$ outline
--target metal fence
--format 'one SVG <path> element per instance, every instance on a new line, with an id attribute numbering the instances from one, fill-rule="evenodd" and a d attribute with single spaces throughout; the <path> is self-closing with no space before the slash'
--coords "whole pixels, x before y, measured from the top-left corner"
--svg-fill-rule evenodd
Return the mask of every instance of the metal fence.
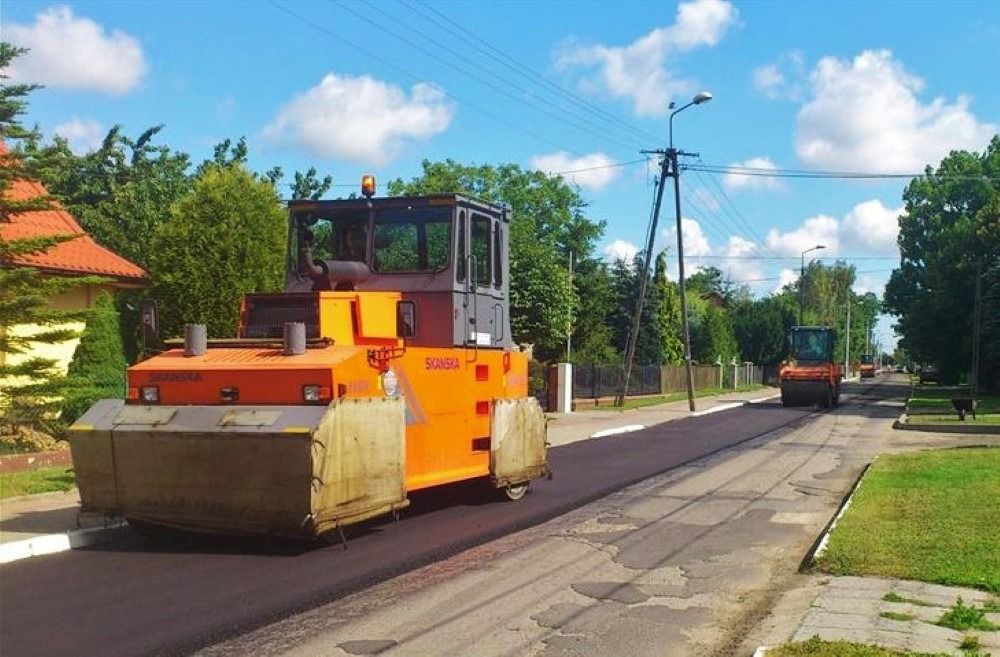
<path id="1" fill-rule="evenodd" d="M 736 365 L 692 365 L 692 372 L 695 390 L 714 389 L 731 389 L 751 385 L 778 385 L 778 366 L 761 366 L 751 363 L 740 363 Z M 633 366 L 627 396 L 656 395 L 687 391 L 685 366 L 673 365 Z M 617 365 L 578 364 L 573 365 L 573 399 L 603 399 L 615 397 L 618 392 L 622 367 Z M 529 364 L 529 394 L 536 397 L 547 411 L 551 402 L 549 393 L 555 391 L 555 365 L 547 365 L 531 360 Z"/>
<path id="2" fill-rule="evenodd" d="M 573 398 L 580 399 L 586 398 L 595 399 L 614 396 L 618 394 L 623 367 L 614 365 L 576 364 L 573 368 Z M 629 380 L 628 392 L 629 396 L 640 395 L 653 395 L 662 393 L 661 366 L 633 366 Z"/>

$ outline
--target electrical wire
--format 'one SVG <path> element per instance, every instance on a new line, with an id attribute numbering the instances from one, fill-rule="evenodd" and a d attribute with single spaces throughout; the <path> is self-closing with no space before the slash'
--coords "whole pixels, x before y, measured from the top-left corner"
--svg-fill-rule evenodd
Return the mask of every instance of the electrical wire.
<path id="1" fill-rule="evenodd" d="M 268 4 L 296 19 L 332 40 L 346 45 L 365 54 L 416 83 L 422 82 L 420 78 L 411 72 L 396 65 L 372 50 L 365 47 L 336 32 L 285 6 L 276 0 L 267 0 Z M 583 156 L 564 146 L 553 141 L 546 136 L 519 125 L 487 109 L 452 92 L 446 92 L 442 91 L 446 97 L 456 100 L 510 128 L 516 132 L 530 136 L 537 140 L 578 157 Z"/>
<path id="2" fill-rule="evenodd" d="M 645 140 L 656 140 L 661 138 L 626 121 L 616 115 L 599 108 L 580 96 L 566 90 L 524 64 L 514 57 L 494 46 L 481 36 L 471 31 L 432 6 L 419 4 L 405 0 L 399 0 L 402 4 L 418 15 L 458 38 L 474 49 L 476 53 L 482 54 L 518 75 L 529 82 L 569 101 L 579 109 L 597 118 L 625 129 Z M 430 16 L 427 12 L 434 13 L 440 20 Z"/>
<path id="3" fill-rule="evenodd" d="M 387 25 L 387 21 L 378 21 L 345 3 L 337 0 L 328 1 L 376 28 L 381 32 L 418 51 L 501 95 L 516 94 L 522 93 L 523 89 L 510 81 L 491 73 L 506 90 L 484 78 L 468 67 L 457 62 L 454 57 L 442 56 Z M 585 119 L 569 120 L 564 111 L 550 109 L 522 97 L 521 102 L 559 122 L 603 140 L 611 139 L 627 149 L 638 150 L 635 143 L 626 141 L 610 135 L 599 126 Z M 444 47 L 432 39 L 423 39 L 426 42 L 440 47 Z M 369 4 L 373 11 L 379 11 L 376 6 Z M 399 20 L 382 13 L 387 17 L 395 21 Z"/>

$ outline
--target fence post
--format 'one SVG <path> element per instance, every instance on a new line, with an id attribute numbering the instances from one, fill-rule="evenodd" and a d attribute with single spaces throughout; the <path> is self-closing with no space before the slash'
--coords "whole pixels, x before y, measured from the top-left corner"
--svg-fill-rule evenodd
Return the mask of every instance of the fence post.
<path id="1" fill-rule="evenodd" d="M 556 405 L 554 410 L 559 413 L 572 413 L 573 384 L 572 363 L 559 363 L 556 365 L 557 371 L 557 384 Z"/>

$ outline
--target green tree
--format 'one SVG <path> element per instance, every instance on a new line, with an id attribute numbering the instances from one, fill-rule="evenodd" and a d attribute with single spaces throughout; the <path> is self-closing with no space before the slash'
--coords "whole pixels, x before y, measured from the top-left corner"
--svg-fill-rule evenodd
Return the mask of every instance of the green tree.
<path id="1" fill-rule="evenodd" d="M 317 171 L 314 167 L 310 167 L 304 174 L 297 171 L 294 174 L 294 181 L 292 187 L 292 199 L 302 199 L 319 200 L 333 186 L 333 179 L 331 175 L 326 175 L 322 179 L 318 177 Z"/>
<path id="2" fill-rule="evenodd" d="M 207 325 L 209 335 L 215 337 L 233 337 L 236 332 L 240 302 L 245 293 L 280 291 L 283 286 L 285 242 L 285 215 L 272 183 L 256 177 L 241 164 L 206 166 L 190 193 L 170 207 L 170 220 L 162 226 L 155 236 L 150 264 L 154 296 L 160 300 L 162 332 L 166 335 L 181 335 L 184 323 L 202 323 Z"/>
<path id="3" fill-rule="evenodd" d="M 903 336 L 901 343 L 916 363 L 936 363 L 944 381 L 956 381 L 969 370 L 972 358 L 973 314 L 977 266 L 980 273 L 984 299 L 990 300 L 999 294 L 994 273 L 1000 254 L 1000 136 L 994 136 L 984 153 L 953 151 L 935 168 L 928 166 L 925 175 L 910 182 L 903 194 L 905 204 L 898 239 L 901 256 L 900 266 L 894 271 L 886 288 L 885 308 L 898 318 L 897 329 Z M 982 353 L 996 353 L 996 343 L 1000 340 L 993 317 L 983 314 Z M 980 381 L 995 386 L 1000 379 L 1000 362 L 980 356 Z"/>
<path id="4" fill-rule="evenodd" d="M 797 308 L 788 296 L 774 295 L 756 300 L 746 300 L 738 303 L 731 312 L 734 332 L 740 351 L 744 358 L 758 364 L 771 365 L 779 363 L 787 355 L 786 338 L 789 329 L 797 323 Z"/>
<path id="5" fill-rule="evenodd" d="M 606 263 L 596 259 L 586 259 L 575 264 L 573 280 L 574 290 L 579 304 L 573 323 L 572 361 L 576 363 L 620 364 L 622 355 L 613 347 L 613 333 L 609 324 L 609 315 L 612 310 L 614 299 L 610 276 Z"/>
<path id="6" fill-rule="evenodd" d="M 50 190 L 100 244 L 148 270 L 153 237 L 169 216 L 169 206 L 191 190 L 188 155 L 153 143 L 163 126 L 150 127 L 134 139 L 123 134 L 119 125 L 109 130 L 98 150 L 79 156 L 74 154 L 63 139 L 57 137 L 53 144 L 36 150 L 33 155 L 39 159 L 40 176 Z M 126 291 L 116 295 L 115 299 L 121 319 L 122 338 L 130 362 L 137 357 L 141 340 L 140 309 L 143 292 Z"/>
<path id="7" fill-rule="evenodd" d="M 63 403 L 61 419 L 67 423 L 72 423 L 99 399 L 124 397 L 126 385 L 125 371 L 127 366 L 120 330 L 118 313 L 111 295 L 102 291 L 95 301 L 67 372 L 67 377 L 72 386 Z"/>
<path id="8" fill-rule="evenodd" d="M 0 434 L 13 435 L 28 427 L 58 434 L 61 427 L 58 417 L 60 399 L 66 393 L 67 384 L 53 359 L 29 356 L 37 345 L 58 344 L 75 337 L 77 333 L 66 325 L 81 318 L 81 313 L 58 310 L 50 306 L 49 299 L 82 284 L 97 282 L 95 278 L 44 277 L 39 270 L 27 264 L 32 256 L 40 254 L 74 236 L 54 236 L 14 240 L 0 239 L 0 379 Z M 4 82 L 0 87 L 0 223 L 5 225 L 20 213 L 50 208 L 51 200 L 44 196 L 25 199 L 13 199 L 8 192 L 16 181 L 31 175 L 31 161 L 25 157 L 25 145 L 30 147 L 38 138 L 37 131 L 24 129 L 19 120 L 27 104 L 26 97 L 37 85 L 11 85 Z M 0 81 L 8 78 L 6 72 L 12 61 L 25 51 L 0 41 Z"/>
<path id="9" fill-rule="evenodd" d="M 537 171 L 525 171 L 515 164 L 468 166 L 449 160 L 434 163 L 424 160 L 422 175 L 408 182 L 396 178 L 388 184 L 389 195 L 418 195 L 434 193 L 462 193 L 490 202 L 506 202 L 511 206 L 513 219 L 510 232 L 511 284 L 511 320 L 515 341 L 535 343 L 538 357 L 546 359 L 564 354 L 566 337 L 577 303 L 569 278 L 568 263 L 571 253 L 576 262 L 581 263 L 591 258 L 597 240 L 603 232 L 604 223 L 590 220 L 584 215 L 585 203 L 577 191 L 560 178 Z"/>
<path id="10" fill-rule="evenodd" d="M 630 263 L 623 260 L 617 260 L 611 268 L 611 283 L 615 298 L 613 309 L 609 316 L 609 321 L 613 335 L 614 344 L 622 354 L 626 352 L 629 334 L 634 325 L 636 307 L 639 296 L 640 278 L 644 263 L 641 252 Z M 659 365 L 665 363 L 664 343 L 660 313 L 661 299 L 658 295 L 655 283 L 647 280 L 646 297 L 639 320 L 639 330 L 636 338 L 633 365 Z"/>
<path id="11" fill-rule="evenodd" d="M 655 262 L 655 269 L 653 285 L 654 290 L 653 294 L 658 301 L 656 320 L 659 326 L 659 332 L 664 363 L 678 365 L 684 362 L 684 346 L 680 307 L 679 286 L 667 280 L 666 267 L 666 250 L 657 255 Z"/>

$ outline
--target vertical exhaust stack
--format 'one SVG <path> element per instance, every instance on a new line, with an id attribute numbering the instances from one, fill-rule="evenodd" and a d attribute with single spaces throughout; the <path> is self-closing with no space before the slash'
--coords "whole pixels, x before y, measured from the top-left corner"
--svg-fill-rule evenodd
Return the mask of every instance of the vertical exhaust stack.
<path id="1" fill-rule="evenodd" d="M 306 352 L 306 335 L 305 324 L 300 322 L 289 322 L 284 324 L 283 349 L 283 355 L 288 356 L 301 355 Z"/>
<path id="2" fill-rule="evenodd" d="M 184 357 L 190 357 L 203 355 L 207 349 L 207 329 L 205 324 L 185 324 L 184 333 Z"/>

